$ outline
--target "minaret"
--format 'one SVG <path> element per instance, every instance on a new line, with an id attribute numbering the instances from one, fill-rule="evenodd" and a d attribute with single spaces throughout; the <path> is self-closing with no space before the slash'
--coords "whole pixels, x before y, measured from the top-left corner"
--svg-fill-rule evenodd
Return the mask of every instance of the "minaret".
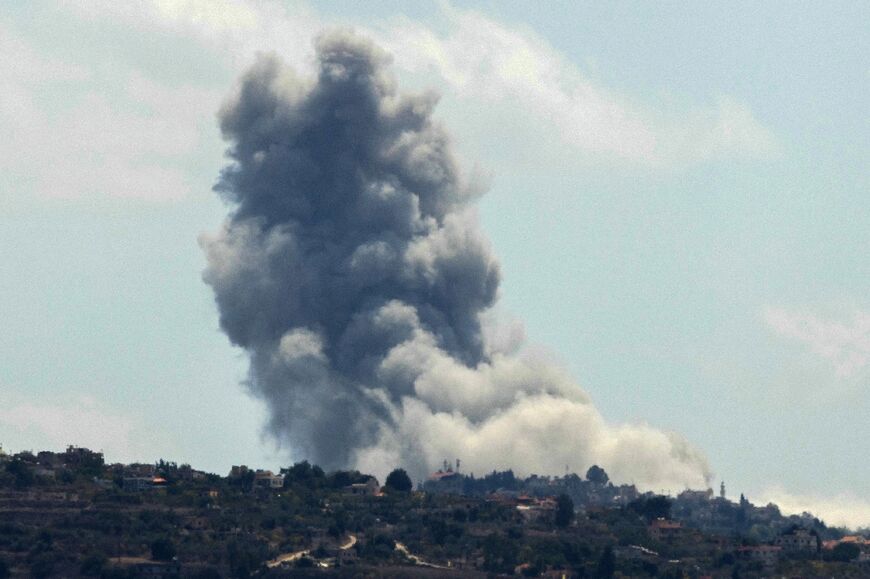
<path id="1" fill-rule="evenodd" d="M 726 497 L 725 483 L 722 480 L 720 487 L 720 498 L 725 499 Z"/>

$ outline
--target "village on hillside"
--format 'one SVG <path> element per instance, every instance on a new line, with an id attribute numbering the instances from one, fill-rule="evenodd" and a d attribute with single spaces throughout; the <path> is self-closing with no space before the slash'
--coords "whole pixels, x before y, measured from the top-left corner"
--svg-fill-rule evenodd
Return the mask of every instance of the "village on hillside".
<path id="1" fill-rule="evenodd" d="M 360 577 L 716 577 L 870 577 L 870 536 L 828 526 L 810 514 L 784 516 L 774 504 L 755 506 L 742 496 L 735 502 L 726 497 L 726 489 L 686 490 L 673 497 L 641 492 L 632 485 L 613 485 L 604 469 L 593 465 L 582 475 L 516 477 L 511 470 L 478 477 L 460 471 L 460 460 L 448 463 L 416 485 L 401 467 L 391 472 L 382 485 L 375 477 L 354 471 L 327 472 L 304 461 L 275 472 L 235 465 L 225 477 L 163 460 L 147 464 L 108 464 L 101 453 L 72 445 L 64 451 L 0 453 L 0 577 L 189 577 L 193 578 L 311 576 Z"/>

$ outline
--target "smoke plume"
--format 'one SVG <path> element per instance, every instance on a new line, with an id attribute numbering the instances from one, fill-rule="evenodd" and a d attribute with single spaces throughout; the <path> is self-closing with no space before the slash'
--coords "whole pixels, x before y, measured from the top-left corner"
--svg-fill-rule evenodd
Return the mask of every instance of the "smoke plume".
<path id="1" fill-rule="evenodd" d="M 233 208 L 221 230 L 200 240 L 209 261 L 203 278 L 214 290 L 224 332 L 250 355 L 249 390 L 268 404 L 268 430 L 298 458 L 307 458 L 328 468 L 353 467 L 379 474 L 401 464 L 418 478 L 446 458 L 460 457 L 471 472 L 511 467 L 521 472 L 559 473 L 568 465 L 578 472 L 597 462 L 616 479 L 646 485 L 704 486 L 709 473 L 704 457 L 680 437 L 645 426 L 614 426 L 605 422 L 586 395 L 559 367 L 522 347 L 521 335 L 493 320 L 491 309 L 498 295 L 499 265 L 478 226 L 472 203 L 479 192 L 460 171 L 445 130 L 431 118 L 437 99 L 433 94 L 399 94 L 389 70 L 390 57 L 370 42 L 349 32 L 334 32 L 316 42 L 318 73 L 314 79 L 299 78 L 275 56 L 260 57 L 219 115 L 231 159 L 216 188 Z"/>

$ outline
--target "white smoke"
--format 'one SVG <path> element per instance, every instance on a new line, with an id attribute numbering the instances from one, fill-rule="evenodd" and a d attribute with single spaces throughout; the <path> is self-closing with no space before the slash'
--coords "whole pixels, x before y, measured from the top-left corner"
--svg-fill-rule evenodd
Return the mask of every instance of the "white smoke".
<path id="1" fill-rule="evenodd" d="M 319 76 L 301 80 L 275 57 L 264 57 L 245 75 L 236 94 L 221 111 L 221 127 L 230 144 L 228 165 L 217 188 L 234 207 L 228 221 L 217 234 L 201 239 L 209 264 L 204 276 L 215 292 L 224 331 L 251 356 L 250 390 L 270 406 L 269 432 L 291 446 L 297 458 L 308 458 L 329 468 L 352 467 L 379 474 L 401 465 L 419 478 L 446 458 L 460 457 L 470 471 L 511 468 L 518 472 L 561 473 L 567 464 L 581 472 L 594 463 L 603 466 L 614 479 L 653 488 L 706 486 L 710 473 L 704 456 L 679 436 L 642 425 L 613 426 L 605 421 L 579 386 L 556 364 L 524 347 L 516 327 L 497 324 L 493 314 L 500 275 L 497 261 L 478 226 L 472 202 L 479 193 L 463 178 L 445 130 L 433 120 L 434 95 L 400 95 L 389 71 L 390 56 L 351 32 L 336 32 L 317 40 Z"/>

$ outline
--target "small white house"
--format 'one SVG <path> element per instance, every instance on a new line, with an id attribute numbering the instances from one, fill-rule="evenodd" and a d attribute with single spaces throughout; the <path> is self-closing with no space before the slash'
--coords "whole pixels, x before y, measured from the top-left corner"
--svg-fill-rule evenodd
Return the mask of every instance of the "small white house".
<path id="1" fill-rule="evenodd" d="M 345 487 L 345 492 L 349 494 L 364 496 L 375 496 L 379 494 L 380 490 L 380 485 L 378 481 L 375 477 L 370 477 L 363 483 L 356 483 Z"/>

